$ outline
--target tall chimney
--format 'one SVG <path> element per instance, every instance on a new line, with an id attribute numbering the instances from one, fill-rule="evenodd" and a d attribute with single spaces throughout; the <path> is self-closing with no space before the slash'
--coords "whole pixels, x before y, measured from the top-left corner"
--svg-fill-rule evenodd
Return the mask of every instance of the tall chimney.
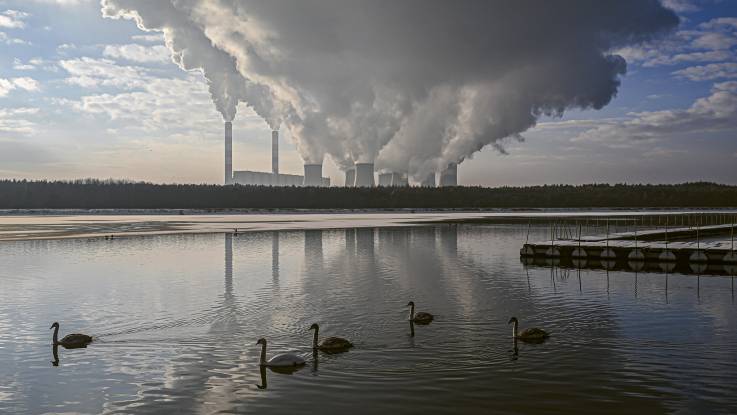
<path id="1" fill-rule="evenodd" d="M 355 166 L 356 173 L 355 174 L 355 187 L 372 187 L 375 185 L 374 174 L 374 163 L 356 163 Z"/>
<path id="2" fill-rule="evenodd" d="M 232 183 L 233 178 L 232 159 L 232 124 L 230 121 L 226 121 L 224 127 L 225 125 L 225 177 L 224 184 L 228 185 Z"/>
<path id="3" fill-rule="evenodd" d="M 272 174 L 279 176 L 279 160 L 278 152 L 279 140 L 279 136 L 278 131 L 274 130 L 276 131 L 272 131 Z"/>
<path id="4" fill-rule="evenodd" d="M 322 173 L 322 164 L 304 164 L 304 179 L 303 186 L 323 186 Z"/>

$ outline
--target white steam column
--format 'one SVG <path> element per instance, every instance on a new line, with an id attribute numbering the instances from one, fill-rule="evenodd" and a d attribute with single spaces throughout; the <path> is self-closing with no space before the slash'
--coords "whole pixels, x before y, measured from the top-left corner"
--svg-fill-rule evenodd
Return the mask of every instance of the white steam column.
<path id="1" fill-rule="evenodd" d="M 435 173 L 431 173 L 425 177 L 420 183 L 420 187 L 436 187 L 436 180 Z"/>
<path id="2" fill-rule="evenodd" d="M 227 185 L 232 183 L 233 179 L 232 156 L 232 124 L 230 121 L 226 121 L 224 127 L 225 125 L 225 177 L 224 184 Z"/>
<path id="3" fill-rule="evenodd" d="M 322 173 L 322 164 L 304 164 L 304 179 L 303 186 L 323 186 Z"/>
<path id="4" fill-rule="evenodd" d="M 457 176 L 457 172 L 458 164 L 456 163 L 449 163 L 447 168 L 441 172 L 440 181 L 439 185 L 443 187 L 452 186 L 458 186 Z"/>
<path id="5" fill-rule="evenodd" d="M 278 131 L 272 131 L 272 173 L 277 176 L 279 175 L 279 164 L 278 155 L 279 139 L 279 135 Z"/>
<path id="6" fill-rule="evenodd" d="M 374 176 L 374 167 L 373 163 L 355 163 L 355 187 L 372 187 L 375 185 Z"/>

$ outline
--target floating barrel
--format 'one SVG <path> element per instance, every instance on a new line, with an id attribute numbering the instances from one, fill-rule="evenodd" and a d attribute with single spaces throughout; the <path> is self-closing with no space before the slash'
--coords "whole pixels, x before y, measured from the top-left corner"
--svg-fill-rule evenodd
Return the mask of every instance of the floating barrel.
<path id="1" fill-rule="evenodd" d="M 551 247 L 546 250 L 545 255 L 547 257 L 556 258 L 560 257 L 560 252 L 557 248 L 553 247 Z"/>
<path id="2" fill-rule="evenodd" d="M 573 251 L 571 255 L 572 258 L 586 258 L 587 256 L 586 252 L 584 248 L 576 247 Z"/>
<path id="3" fill-rule="evenodd" d="M 724 255 L 722 259 L 723 262 L 730 263 L 737 263 L 737 252 L 733 251 L 731 251 Z"/>
<path id="4" fill-rule="evenodd" d="M 700 263 L 707 262 L 707 257 L 704 252 L 703 250 L 695 250 L 689 257 L 689 261 L 694 262 Z"/>
<path id="5" fill-rule="evenodd" d="M 729 275 L 736 276 L 737 274 L 737 265 L 733 265 L 729 264 L 730 265 L 724 265 L 724 269 L 727 274 Z"/>
<path id="6" fill-rule="evenodd" d="M 605 261 L 601 261 L 601 264 L 605 269 L 610 270 L 614 269 L 616 265 L 616 261 L 610 260 L 603 260 Z"/>
<path id="7" fill-rule="evenodd" d="M 586 267 L 587 263 L 586 259 L 579 258 L 577 259 L 573 258 L 575 259 L 572 259 L 572 265 L 577 268 L 582 268 Z"/>
<path id="8" fill-rule="evenodd" d="M 534 256 L 535 252 L 533 246 L 526 243 L 520 251 L 520 255 L 525 256 Z"/>
<path id="9" fill-rule="evenodd" d="M 676 261 L 676 258 L 673 252 L 667 249 L 665 249 L 659 254 L 658 259 L 659 261 L 663 262 L 668 261 L 668 262 L 672 261 Z"/>
<path id="10" fill-rule="evenodd" d="M 660 262 L 658 265 L 661 270 L 665 272 L 671 272 L 673 271 L 675 267 L 675 263 L 671 261 L 667 262 Z"/>
<path id="11" fill-rule="evenodd" d="M 603 259 L 616 259 L 616 254 L 613 249 L 609 248 L 606 248 L 601 252 L 600 257 Z"/>
<path id="12" fill-rule="evenodd" d="M 628 255 L 628 260 L 633 261 L 644 261 L 645 257 L 641 249 L 637 248 L 634 248 Z"/>

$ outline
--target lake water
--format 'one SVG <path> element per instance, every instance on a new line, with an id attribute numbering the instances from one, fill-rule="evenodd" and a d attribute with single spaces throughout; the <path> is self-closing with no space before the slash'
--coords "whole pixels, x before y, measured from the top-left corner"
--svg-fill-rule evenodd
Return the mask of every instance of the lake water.
<path id="1" fill-rule="evenodd" d="M 737 310 L 732 277 L 566 270 L 523 266 L 518 251 L 527 236 L 527 226 L 462 224 L 409 227 L 265 232 L 239 234 L 176 235 L 86 240 L 0 242 L 0 413 L 284 413 L 472 413 L 737 413 Z M 309 364 L 291 375 L 259 370 L 259 337 L 269 340 L 268 356 L 290 350 L 306 355 Z M 312 356 L 310 324 L 320 323 L 320 335 L 348 337 L 356 346 L 346 354 Z M 59 320 L 61 333 L 80 332 L 97 337 L 87 349 L 58 350 L 58 366 L 53 365 L 50 324 Z M 553 334 L 546 343 L 513 345 L 508 318 L 518 316 L 522 327 L 539 326 Z M 410 327 L 407 321 L 407 301 L 437 316 L 432 325 Z M 548 229 L 533 227 L 530 238 L 545 239 Z"/>

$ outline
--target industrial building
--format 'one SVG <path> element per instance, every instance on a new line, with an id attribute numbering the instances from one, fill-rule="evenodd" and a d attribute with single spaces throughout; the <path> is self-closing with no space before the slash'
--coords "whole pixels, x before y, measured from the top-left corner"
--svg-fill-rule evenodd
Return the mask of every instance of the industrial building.
<path id="1" fill-rule="evenodd" d="M 278 131 L 272 131 L 272 172 L 242 171 L 233 171 L 232 162 L 232 123 L 228 121 L 225 125 L 225 184 L 257 185 L 272 186 L 319 186 L 326 187 L 330 186 L 330 178 L 322 177 L 322 164 L 305 164 L 304 169 L 305 175 L 279 174 L 278 151 L 279 138 Z"/>

